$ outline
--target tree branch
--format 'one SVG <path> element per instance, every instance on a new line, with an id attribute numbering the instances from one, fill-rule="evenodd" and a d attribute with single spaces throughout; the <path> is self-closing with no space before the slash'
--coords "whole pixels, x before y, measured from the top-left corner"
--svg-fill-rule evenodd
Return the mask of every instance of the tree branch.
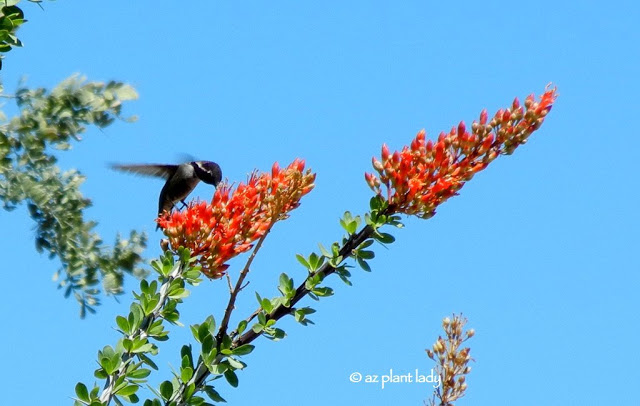
<path id="1" fill-rule="evenodd" d="M 257 243 L 245 266 L 241 272 L 235 286 L 231 292 L 230 296 L 220 327 L 216 336 L 218 350 L 219 350 L 223 339 L 226 333 L 231 315 L 235 305 L 235 301 L 238 294 L 243 288 L 242 284 L 250 271 L 250 267 L 253 261 L 264 241 L 274 223 L 272 222 L 267 230 Z"/>

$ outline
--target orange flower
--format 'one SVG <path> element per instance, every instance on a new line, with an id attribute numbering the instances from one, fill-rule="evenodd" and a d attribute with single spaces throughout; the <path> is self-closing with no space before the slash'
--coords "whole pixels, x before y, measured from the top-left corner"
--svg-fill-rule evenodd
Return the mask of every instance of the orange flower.
<path id="1" fill-rule="evenodd" d="M 381 160 L 373 158 L 373 167 L 378 174 L 365 173 L 365 180 L 375 193 L 382 195 L 381 185 L 385 186 L 390 212 L 412 214 L 424 218 L 431 218 L 435 213 L 436 207 L 458 192 L 476 173 L 482 170 L 500 154 L 510 154 L 519 146 L 525 143 L 530 135 L 541 126 L 557 95 L 556 90 L 547 88 L 537 103 L 533 94 L 526 98 L 524 110 L 517 98 L 513 102 L 511 108 L 499 110 L 489 122 L 486 110 L 481 111 L 479 122 L 474 120 L 469 133 L 463 121 L 447 134 L 441 133 L 435 143 L 430 140 L 426 141 L 425 130 L 419 132 L 409 146 L 405 146 L 401 151 L 390 152 L 386 144 L 382 146 Z"/>
<path id="2" fill-rule="evenodd" d="M 215 279 L 222 277 L 228 266 L 226 262 L 235 256 L 251 249 L 254 242 L 263 236 L 276 221 L 287 218 L 289 212 L 299 206 L 301 197 L 310 192 L 314 186 L 315 174 L 308 169 L 304 171 L 305 162 L 297 159 L 284 169 L 280 169 L 277 163 L 273 165 L 271 173 L 252 173 L 246 183 L 240 183 L 233 191 L 231 186 L 225 183 L 219 185 L 210 204 L 203 202 L 192 202 L 183 212 L 177 211 L 160 216 L 157 221 L 167 238 L 173 251 L 182 246 L 189 249 L 202 267 L 202 272 L 209 277 Z"/>

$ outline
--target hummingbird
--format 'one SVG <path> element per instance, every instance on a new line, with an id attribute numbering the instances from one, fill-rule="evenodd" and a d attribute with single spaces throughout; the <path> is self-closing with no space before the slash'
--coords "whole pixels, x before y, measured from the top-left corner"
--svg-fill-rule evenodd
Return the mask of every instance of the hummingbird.
<path id="1" fill-rule="evenodd" d="M 143 175 L 160 177 L 166 179 L 166 181 L 160 193 L 158 209 L 158 216 L 165 211 L 171 211 L 175 204 L 180 201 L 186 206 L 184 200 L 193 190 L 200 180 L 215 187 L 221 182 L 222 176 L 221 168 L 217 163 L 209 161 L 190 161 L 178 165 L 166 164 L 111 164 L 112 169 Z"/>

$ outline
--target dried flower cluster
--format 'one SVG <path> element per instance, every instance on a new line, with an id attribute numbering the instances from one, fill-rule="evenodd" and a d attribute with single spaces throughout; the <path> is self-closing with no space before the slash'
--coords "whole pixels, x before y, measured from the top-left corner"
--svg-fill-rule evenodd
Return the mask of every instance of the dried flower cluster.
<path id="1" fill-rule="evenodd" d="M 453 405 L 453 402 L 463 396 L 467 388 L 466 379 L 466 375 L 470 372 L 471 368 L 468 364 L 471 360 L 469 347 L 461 348 L 462 343 L 472 337 L 475 333 L 474 329 L 470 329 L 465 332 L 464 327 L 468 320 L 460 315 L 453 314 L 453 318 L 445 317 L 443 320 L 443 328 L 445 332 L 446 338 L 439 337 L 431 349 L 427 351 L 428 357 L 437 362 L 436 370 L 441 378 L 441 386 L 437 388 L 434 394 L 434 399 L 437 397 L 440 401 L 439 406 L 448 406 Z M 430 404 L 435 405 L 435 401 L 433 399 Z"/>
<path id="2" fill-rule="evenodd" d="M 510 154 L 519 146 L 525 143 L 530 135 L 541 126 L 557 95 L 555 89 L 547 89 L 537 102 L 533 94 L 526 98 L 523 109 L 517 97 L 510 108 L 499 110 L 490 121 L 486 109 L 481 112 L 479 121 L 474 121 L 469 132 L 463 121 L 449 132 L 440 134 L 437 141 L 426 140 L 424 130 L 419 132 L 409 147 L 405 146 L 401 151 L 390 152 L 386 144 L 382 146 L 381 159 L 373 158 L 373 166 L 378 175 L 365 172 L 365 179 L 375 193 L 382 195 L 381 185 L 386 186 L 387 198 L 391 212 L 410 214 L 429 219 L 435 214 L 436 207 L 458 192 L 464 184 L 501 154 Z"/>
<path id="3" fill-rule="evenodd" d="M 301 197 L 310 192 L 314 186 L 315 175 L 310 169 L 304 170 L 305 164 L 303 160 L 297 159 L 283 170 L 275 162 L 270 173 L 252 173 L 246 183 L 240 183 L 233 191 L 231 186 L 225 183 L 218 186 L 211 203 L 201 202 L 193 202 L 183 211 L 176 211 L 160 216 L 157 221 L 160 227 L 168 238 L 170 246 L 174 250 L 181 246 L 190 249 L 194 257 L 197 256 L 204 274 L 215 279 L 222 277 L 228 266 L 226 262 L 233 257 L 250 249 L 255 241 L 263 236 L 275 222 L 287 218 L 289 212 L 299 206 Z"/>

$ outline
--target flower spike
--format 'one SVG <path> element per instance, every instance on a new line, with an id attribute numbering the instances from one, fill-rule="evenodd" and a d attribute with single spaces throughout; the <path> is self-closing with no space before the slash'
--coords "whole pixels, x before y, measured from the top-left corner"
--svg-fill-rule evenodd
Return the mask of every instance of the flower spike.
<path id="1" fill-rule="evenodd" d="M 373 167 L 377 175 L 373 173 L 365 173 L 365 179 L 370 188 L 378 195 L 383 196 L 381 185 L 385 186 L 389 211 L 427 218 L 434 216 L 437 207 L 460 190 L 464 184 L 501 154 L 511 154 L 519 146 L 525 143 L 530 135 L 540 127 L 557 97 L 556 88 L 548 88 L 537 102 L 533 94 L 527 97 L 523 108 L 517 98 L 513 101 L 511 108 L 501 109 L 489 120 L 486 110 L 482 111 L 478 121 L 474 121 L 469 132 L 465 123 L 461 122 L 447 134 L 441 133 L 436 141 L 426 140 L 425 130 L 419 132 L 409 145 L 400 151 L 390 152 L 385 143 L 382 147 L 381 159 L 373 158 Z"/>

